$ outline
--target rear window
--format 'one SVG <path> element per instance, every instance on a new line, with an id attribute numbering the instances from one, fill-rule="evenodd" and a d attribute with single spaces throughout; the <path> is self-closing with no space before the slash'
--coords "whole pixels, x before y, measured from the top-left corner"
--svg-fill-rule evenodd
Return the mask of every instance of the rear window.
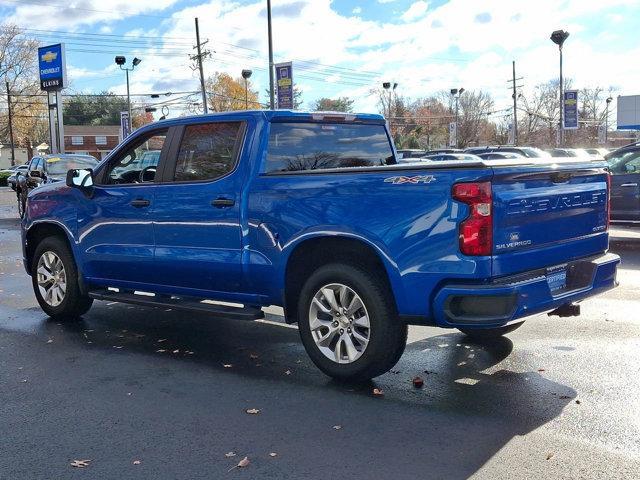
<path id="1" fill-rule="evenodd" d="M 338 168 L 382 166 L 396 163 L 390 143 L 383 125 L 293 123 L 271 123 L 269 144 L 264 172 L 288 172 Z"/>

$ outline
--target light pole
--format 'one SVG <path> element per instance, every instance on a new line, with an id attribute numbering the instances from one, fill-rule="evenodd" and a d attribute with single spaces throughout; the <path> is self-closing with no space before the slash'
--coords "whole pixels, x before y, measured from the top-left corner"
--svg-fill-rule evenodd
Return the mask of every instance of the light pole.
<path id="1" fill-rule="evenodd" d="M 458 133 L 459 111 L 459 101 L 460 95 L 466 90 L 461 87 L 458 89 L 454 88 L 449 91 L 455 100 L 455 148 L 458 148 Z"/>
<path id="2" fill-rule="evenodd" d="M 611 96 L 606 99 L 606 103 L 605 124 L 605 137 L 604 135 L 605 145 L 606 145 L 608 141 L 608 132 L 609 112 L 609 106 L 613 99 Z"/>
<path id="3" fill-rule="evenodd" d="M 398 85 L 398 83 L 384 82 L 383 83 L 383 88 L 388 91 L 389 98 L 388 101 L 388 111 L 387 116 L 390 121 L 391 118 L 392 111 L 391 109 L 392 97 L 392 93 L 394 92 Z"/>
<path id="4" fill-rule="evenodd" d="M 132 116 L 130 96 L 129 77 L 129 71 L 133 71 L 136 66 L 140 64 L 142 60 L 136 57 L 135 56 L 132 62 L 132 67 L 128 68 L 124 66 L 126 62 L 126 57 L 122 56 L 115 56 L 115 62 L 120 68 L 126 72 L 127 98 L 128 111 L 129 123 L 129 130 L 132 131 Z"/>
<path id="5" fill-rule="evenodd" d="M 252 74 L 252 70 L 248 69 L 243 69 L 242 72 L 242 76 L 244 80 L 245 86 L 245 110 L 248 110 L 248 79 L 250 78 Z"/>
<path id="6" fill-rule="evenodd" d="M 268 31 L 268 40 L 269 62 L 269 70 L 270 92 L 270 109 L 273 110 L 275 109 L 274 87 L 274 70 L 273 57 L 272 34 L 272 27 L 271 4 L 271 0 L 267 0 L 267 9 Z"/>
<path id="7" fill-rule="evenodd" d="M 551 33 L 550 39 L 559 46 L 560 73 L 559 84 L 560 98 L 560 102 L 559 141 L 559 146 L 563 146 L 564 142 L 563 121 L 564 116 L 563 79 L 563 45 L 569 35 L 569 32 L 562 30 L 557 30 Z"/>

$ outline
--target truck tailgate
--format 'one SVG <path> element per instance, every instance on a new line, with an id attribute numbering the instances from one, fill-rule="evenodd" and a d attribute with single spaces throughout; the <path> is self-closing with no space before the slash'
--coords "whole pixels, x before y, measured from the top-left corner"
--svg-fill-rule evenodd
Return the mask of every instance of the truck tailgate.
<path id="1" fill-rule="evenodd" d="M 493 207 L 493 276 L 499 276 L 561 264 L 570 260 L 590 256 L 604 251 L 608 248 L 607 173 L 603 164 L 592 162 L 559 162 L 553 163 L 527 164 L 517 168 L 502 166 L 492 167 L 494 174 L 492 183 Z"/>

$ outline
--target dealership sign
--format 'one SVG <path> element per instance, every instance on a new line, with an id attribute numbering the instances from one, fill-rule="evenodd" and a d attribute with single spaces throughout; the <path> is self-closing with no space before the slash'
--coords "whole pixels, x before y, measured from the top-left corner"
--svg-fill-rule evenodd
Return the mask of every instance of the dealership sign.
<path id="1" fill-rule="evenodd" d="M 277 108 L 282 109 L 294 109 L 293 92 L 292 69 L 292 62 L 288 62 L 284 63 L 275 64 L 277 87 Z"/>
<path id="2" fill-rule="evenodd" d="M 131 131 L 131 127 L 129 115 L 128 111 L 124 111 L 120 113 L 120 137 L 122 142 L 125 139 L 130 135 Z"/>
<path id="3" fill-rule="evenodd" d="M 564 106 L 563 127 L 565 130 L 574 129 L 578 129 L 578 90 L 568 90 L 564 92 L 564 101 L 563 99 Z"/>
<path id="4" fill-rule="evenodd" d="M 65 87 L 67 82 L 66 75 L 66 65 L 64 44 L 63 43 L 38 48 L 38 56 L 39 72 L 41 89 L 49 91 L 61 90 Z"/>

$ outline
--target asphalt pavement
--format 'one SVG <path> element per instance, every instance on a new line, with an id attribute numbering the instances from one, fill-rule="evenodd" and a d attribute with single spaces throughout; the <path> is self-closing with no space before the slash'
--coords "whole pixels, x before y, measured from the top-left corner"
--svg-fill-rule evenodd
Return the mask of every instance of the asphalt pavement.
<path id="1" fill-rule="evenodd" d="M 582 317 L 565 319 L 541 315 L 528 320 L 523 327 L 493 345 L 473 343 L 456 331 L 413 326 L 406 352 L 394 370 L 365 385 L 338 384 L 320 373 L 307 358 L 295 328 L 281 323 L 274 308 L 269 321 L 241 322 L 188 313 L 100 302 L 78 323 L 59 324 L 47 318 L 38 307 L 21 264 L 18 223 L 11 191 L 0 190 L 0 479 L 22 480 L 51 479 L 367 479 L 640 478 L 640 249 L 631 241 L 615 247 L 623 258 L 619 288 L 582 304 Z M 411 380 L 418 375 L 424 380 L 424 387 L 415 389 Z M 70 465 L 77 460 L 87 460 L 85 468 Z M 247 456 L 248 466 L 231 469 Z M 384 395 L 372 394 L 375 387 Z"/>

